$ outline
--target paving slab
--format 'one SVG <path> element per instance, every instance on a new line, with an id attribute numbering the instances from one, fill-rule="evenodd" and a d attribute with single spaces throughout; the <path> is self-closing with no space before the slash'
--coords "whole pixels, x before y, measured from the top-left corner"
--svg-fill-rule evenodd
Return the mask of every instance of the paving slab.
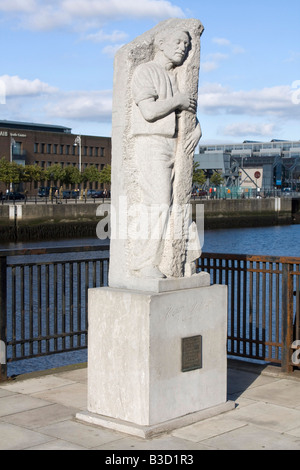
<path id="1" fill-rule="evenodd" d="M 261 428 L 250 424 L 204 441 L 202 443 L 215 449 L 222 450 L 300 450 L 300 439 L 296 437 L 286 434 L 284 434 Z"/>
<path id="2" fill-rule="evenodd" d="M 17 426 L 7 423 L 0 422 L 0 450 L 21 450 L 26 449 L 35 445 L 43 444 L 53 440 L 51 437 Z"/>
<path id="3" fill-rule="evenodd" d="M 239 428 L 247 425 L 247 422 L 241 422 L 237 420 L 230 418 L 230 413 L 226 413 L 225 415 L 220 416 L 203 421 L 180 429 L 173 432 L 172 435 L 177 437 L 183 439 L 195 442 L 199 442 L 204 440 Z"/>
<path id="4" fill-rule="evenodd" d="M 62 379 L 66 379 L 71 381 L 76 382 L 87 384 L 88 377 L 88 373 L 87 366 L 86 368 L 76 369 L 58 373 L 54 375 Z"/>
<path id="5" fill-rule="evenodd" d="M 85 410 L 87 406 L 87 392 L 86 385 L 81 383 L 72 383 L 72 384 L 57 388 L 43 391 L 38 393 L 32 394 L 32 396 L 41 399 L 45 400 L 49 402 L 61 404 L 68 407 L 72 407 L 78 410 Z"/>
<path id="6" fill-rule="evenodd" d="M 100 446 L 112 441 L 117 441 L 123 438 L 122 434 L 101 428 L 80 423 L 74 420 L 68 420 L 59 423 L 39 428 L 39 432 L 52 437 L 68 440 L 68 442 L 78 445 L 80 445 L 88 449 Z"/>
<path id="7" fill-rule="evenodd" d="M 68 451 L 76 450 L 74 451 L 84 450 L 88 450 L 88 449 L 82 446 L 71 443 L 61 439 L 54 439 L 50 441 L 39 445 L 38 445 L 27 448 L 27 450 L 35 451 L 33 450 L 42 451 L 51 451 L 49 450 L 57 451 L 70 450 Z"/>
<path id="8" fill-rule="evenodd" d="M 22 412 L 18 412 L 1 418 L 2 421 L 31 429 L 38 430 L 40 427 L 53 424 L 62 421 L 74 418 L 74 408 L 65 407 L 65 406 L 57 404 L 48 404 L 48 406 L 44 406 L 40 408 L 33 409 L 26 411 Z"/>
<path id="9" fill-rule="evenodd" d="M 243 423 L 247 422 L 263 428 L 283 433 L 293 429 L 300 425 L 300 410 L 267 403 L 258 402 L 245 407 L 237 408 L 233 414 L 230 414 L 234 420 L 239 420 Z"/>
<path id="10" fill-rule="evenodd" d="M 185 440 L 172 435 L 163 435 L 157 438 L 145 440 L 141 438 L 128 436 L 117 441 L 113 441 L 105 444 L 94 449 L 95 450 L 122 450 L 126 451 L 143 450 L 155 450 L 159 451 L 168 450 L 179 450 L 183 451 L 190 450 L 212 450 L 212 448 L 199 443 Z"/>
<path id="11" fill-rule="evenodd" d="M 262 402 L 271 403 L 293 408 L 300 407 L 300 383 L 298 382 L 286 379 L 280 379 L 265 385 L 258 387 L 247 389 L 242 393 L 242 397 L 248 398 L 254 400 Z"/>
<path id="12" fill-rule="evenodd" d="M 43 407 L 50 404 L 45 400 L 28 396 L 26 396 L 19 394 L 15 395 L 11 395 L 4 397 L 0 398 L 0 417 L 18 413 L 26 411 Z"/>
<path id="13" fill-rule="evenodd" d="M 227 378 L 228 383 L 227 388 L 228 394 L 231 398 L 239 396 L 242 391 L 243 393 L 246 389 L 248 390 L 268 384 L 273 384 L 281 379 L 262 375 L 258 375 L 254 373 L 251 373 L 239 370 L 232 369 L 228 369 L 228 373 Z"/>
<path id="14" fill-rule="evenodd" d="M 9 382 L 5 388 L 7 390 L 14 392 L 28 395 L 53 389 L 73 384 L 74 382 L 65 378 L 60 377 L 53 375 L 49 375 L 40 377 L 36 378 L 32 378 L 27 380 L 22 380 L 13 382 Z"/>

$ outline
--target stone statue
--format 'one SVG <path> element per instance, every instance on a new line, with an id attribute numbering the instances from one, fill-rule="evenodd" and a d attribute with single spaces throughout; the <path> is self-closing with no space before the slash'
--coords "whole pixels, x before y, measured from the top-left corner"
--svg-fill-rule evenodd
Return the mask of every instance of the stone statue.
<path id="1" fill-rule="evenodd" d="M 138 279 L 151 278 L 156 279 L 190 277 L 194 272 L 194 261 L 201 255 L 201 251 L 195 223 L 191 223 L 188 211 L 192 186 L 193 158 L 195 149 L 201 137 L 201 127 L 196 117 L 200 58 L 200 38 L 204 26 L 197 20 L 186 20 L 172 19 L 161 23 L 119 51 L 115 60 L 112 149 L 112 206 L 115 212 L 111 220 L 112 228 L 110 272 L 110 285 L 118 287 L 126 284 L 125 278 Z"/>

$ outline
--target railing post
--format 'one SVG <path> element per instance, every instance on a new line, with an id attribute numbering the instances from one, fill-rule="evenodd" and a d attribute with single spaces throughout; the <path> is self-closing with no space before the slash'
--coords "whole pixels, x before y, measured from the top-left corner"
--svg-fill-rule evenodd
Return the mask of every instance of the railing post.
<path id="1" fill-rule="evenodd" d="M 282 334 L 282 357 L 281 362 L 282 372 L 289 373 L 293 372 L 292 359 L 293 327 L 293 277 L 291 274 L 292 269 L 292 265 L 285 262 L 282 266 Z"/>
<path id="2" fill-rule="evenodd" d="M 7 358 L 6 354 L 7 338 L 7 325 L 6 298 L 7 276 L 7 272 L 6 274 L 7 266 L 7 260 L 6 256 L 0 256 L 0 382 L 7 380 Z"/>

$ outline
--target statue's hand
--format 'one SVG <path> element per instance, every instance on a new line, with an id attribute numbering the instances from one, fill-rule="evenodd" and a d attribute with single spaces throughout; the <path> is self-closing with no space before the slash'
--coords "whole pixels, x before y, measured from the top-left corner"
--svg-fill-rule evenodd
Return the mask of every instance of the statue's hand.
<path id="1" fill-rule="evenodd" d="M 188 136 L 185 142 L 185 151 L 189 154 L 193 153 L 201 138 L 202 134 L 201 128 L 199 122 L 196 127 L 192 133 Z"/>
<path id="2" fill-rule="evenodd" d="M 178 92 L 174 98 L 175 98 L 177 105 L 176 107 L 181 111 L 189 111 L 195 114 L 197 109 L 197 100 L 195 99 L 191 96 L 187 94 Z"/>

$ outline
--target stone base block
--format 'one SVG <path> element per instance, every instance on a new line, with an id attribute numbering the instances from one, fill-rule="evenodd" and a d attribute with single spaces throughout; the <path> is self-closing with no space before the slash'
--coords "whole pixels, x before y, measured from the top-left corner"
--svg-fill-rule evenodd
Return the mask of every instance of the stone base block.
<path id="1" fill-rule="evenodd" d="M 112 430 L 147 439 L 157 436 L 163 433 L 169 433 L 175 430 L 213 417 L 229 411 L 235 408 L 235 402 L 231 401 L 227 401 L 226 403 L 218 406 L 172 420 L 152 426 L 141 426 L 131 423 L 111 418 L 88 412 L 83 412 L 77 413 L 76 418 L 83 422 L 103 427 Z"/>
<path id="2" fill-rule="evenodd" d="M 227 407 L 227 287 L 218 285 L 194 288 L 192 283 L 192 288 L 187 288 L 158 293 L 135 291 L 112 288 L 90 289 L 89 294 L 88 378 L 88 412 L 84 417 L 109 427 L 117 423 L 119 429 L 142 429 L 141 434 L 148 435 L 153 429 L 159 432 L 170 425 L 164 423 L 185 423 L 190 418 L 198 420 L 198 412 Z"/>

